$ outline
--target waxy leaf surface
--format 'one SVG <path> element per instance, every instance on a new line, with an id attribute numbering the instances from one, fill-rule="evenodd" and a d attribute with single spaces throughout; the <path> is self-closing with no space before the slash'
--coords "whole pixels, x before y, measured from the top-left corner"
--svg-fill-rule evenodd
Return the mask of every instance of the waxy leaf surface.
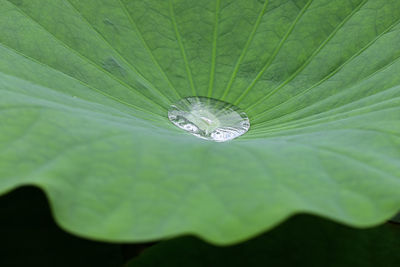
<path id="1" fill-rule="evenodd" d="M 0 0 L 0 191 L 5 193 L 21 185 L 36 185 L 46 192 L 57 221 L 64 229 L 82 236 L 109 241 L 144 241 L 191 233 L 218 244 L 238 242 L 271 228 L 292 214 L 303 212 L 315 214 L 354 226 L 364 227 L 379 224 L 393 216 L 400 206 L 400 0 L 172 0 L 168 1 L 150 0 Z M 167 119 L 167 110 L 171 104 L 190 96 L 207 96 L 234 104 L 246 112 L 251 122 L 250 132 L 230 142 L 218 143 L 201 140 L 178 129 Z"/>

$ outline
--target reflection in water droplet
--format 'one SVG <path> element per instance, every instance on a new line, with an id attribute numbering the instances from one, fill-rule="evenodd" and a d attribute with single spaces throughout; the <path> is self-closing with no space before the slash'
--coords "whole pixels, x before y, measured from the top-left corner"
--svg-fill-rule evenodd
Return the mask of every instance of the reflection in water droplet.
<path id="1" fill-rule="evenodd" d="M 246 133 L 250 127 L 250 123 L 246 114 L 237 107 L 225 102 L 210 98 L 204 97 L 189 97 L 179 101 L 171 106 L 168 112 L 168 117 L 171 122 L 178 127 L 200 138 L 213 141 L 220 142 L 231 140 Z"/>

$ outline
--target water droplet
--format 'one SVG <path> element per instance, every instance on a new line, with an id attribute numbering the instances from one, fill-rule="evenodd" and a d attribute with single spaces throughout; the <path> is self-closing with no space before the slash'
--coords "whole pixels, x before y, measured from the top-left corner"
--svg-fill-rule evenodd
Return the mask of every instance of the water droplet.
<path id="1" fill-rule="evenodd" d="M 171 122 L 178 127 L 200 138 L 213 141 L 220 142 L 228 141 L 240 136 L 247 132 L 250 127 L 250 123 L 246 114 L 237 107 L 223 101 L 205 97 L 189 97 L 181 100 L 171 106 L 168 112 L 168 117 Z"/>

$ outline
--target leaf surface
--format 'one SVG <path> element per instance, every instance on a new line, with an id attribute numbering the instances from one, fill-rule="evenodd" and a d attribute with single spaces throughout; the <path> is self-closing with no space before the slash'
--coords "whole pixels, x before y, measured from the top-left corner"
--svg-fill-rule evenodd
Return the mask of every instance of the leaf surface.
<path id="1" fill-rule="evenodd" d="M 111 241 L 139 241 L 152 240 L 188 233 L 196 234 L 214 243 L 224 244 L 241 241 L 272 227 L 294 213 L 307 212 L 359 227 L 376 225 L 392 217 L 400 207 L 400 51 L 400 2 L 396 0 L 298 0 L 294 1 L 202 0 L 147 1 L 131 0 L 0 0 L 0 191 L 5 192 L 22 185 L 35 185 L 43 189 L 49 197 L 56 219 L 63 228 L 82 236 Z M 171 103 L 192 95 L 208 96 L 236 104 L 250 116 L 251 128 L 247 135 L 230 142 L 217 144 L 198 139 L 183 132 L 168 121 L 166 112 Z"/>

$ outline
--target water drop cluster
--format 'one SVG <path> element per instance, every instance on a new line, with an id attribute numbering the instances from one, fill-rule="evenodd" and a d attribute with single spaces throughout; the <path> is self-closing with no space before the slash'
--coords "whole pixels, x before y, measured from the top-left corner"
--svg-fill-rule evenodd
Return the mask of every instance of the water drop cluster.
<path id="1" fill-rule="evenodd" d="M 237 107 L 223 101 L 205 97 L 189 97 L 181 100 L 171 106 L 168 112 L 168 117 L 171 122 L 178 127 L 192 134 L 197 137 L 218 142 L 222 142 L 231 140 L 242 135 L 248 131 L 250 127 L 250 123 L 246 114 Z"/>

